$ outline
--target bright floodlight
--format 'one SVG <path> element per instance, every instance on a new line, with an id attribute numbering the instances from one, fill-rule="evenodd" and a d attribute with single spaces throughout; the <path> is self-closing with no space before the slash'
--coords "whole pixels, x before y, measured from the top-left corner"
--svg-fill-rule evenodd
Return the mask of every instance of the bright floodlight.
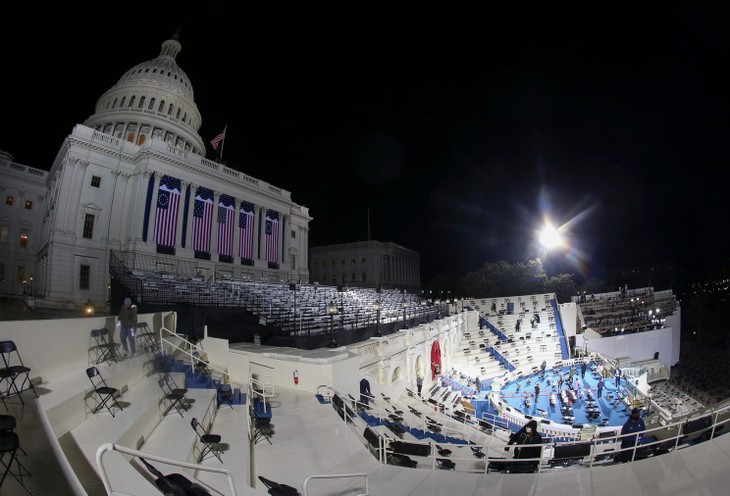
<path id="1" fill-rule="evenodd" d="M 539 238 L 540 242 L 545 248 L 550 249 L 554 248 L 562 243 L 562 238 L 557 229 L 556 229 L 551 225 L 546 225 L 541 232 Z"/>

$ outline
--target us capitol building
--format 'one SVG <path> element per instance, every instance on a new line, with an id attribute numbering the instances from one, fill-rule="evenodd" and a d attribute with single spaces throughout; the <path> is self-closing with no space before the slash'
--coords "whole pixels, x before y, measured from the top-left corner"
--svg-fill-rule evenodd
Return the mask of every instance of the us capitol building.
<path id="1" fill-rule="evenodd" d="M 129 266 L 207 280 L 217 277 L 272 281 L 308 281 L 308 236 L 310 217 L 307 207 L 296 204 L 288 191 L 205 158 L 205 145 L 198 132 L 203 121 L 195 102 L 192 84 L 175 60 L 182 46 L 175 37 L 163 43 L 158 57 L 132 67 L 96 101 L 95 114 L 76 126 L 64 141 L 49 172 L 16 163 L 8 152 L 0 152 L 0 172 L 3 176 L 0 192 L 0 294 L 13 297 L 24 295 L 32 306 L 75 309 L 91 301 L 99 310 L 109 305 L 111 286 L 109 267 L 115 256 Z"/>

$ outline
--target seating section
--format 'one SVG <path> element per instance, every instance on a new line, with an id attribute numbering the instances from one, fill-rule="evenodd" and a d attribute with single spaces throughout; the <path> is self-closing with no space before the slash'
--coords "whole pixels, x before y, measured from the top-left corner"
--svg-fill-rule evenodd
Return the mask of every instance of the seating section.
<path id="1" fill-rule="evenodd" d="M 139 294 L 139 300 L 151 305 L 186 305 L 232 307 L 245 309 L 249 314 L 259 317 L 260 322 L 277 328 L 280 334 L 294 336 L 329 335 L 331 319 L 327 306 L 335 305 L 337 309 L 337 323 L 341 330 L 350 330 L 379 325 L 398 328 L 402 325 L 409 326 L 436 319 L 441 314 L 440 301 L 421 295 L 409 294 L 397 289 L 352 288 L 314 284 L 284 284 L 265 281 L 253 281 L 252 277 L 244 275 L 241 280 L 234 279 L 228 274 L 220 273 L 209 281 L 205 281 L 193 272 L 192 265 L 189 273 L 172 274 L 158 270 L 157 258 L 152 255 L 138 255 L 128 261 L 123 253 L 115 252 L 112 258 L 111 270 L 116 280 L 128 290 Z"/>

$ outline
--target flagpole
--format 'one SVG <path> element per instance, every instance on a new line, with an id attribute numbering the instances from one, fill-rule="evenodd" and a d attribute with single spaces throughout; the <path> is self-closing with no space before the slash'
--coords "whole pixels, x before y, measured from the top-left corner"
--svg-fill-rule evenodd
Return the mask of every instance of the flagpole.
<path id="1" fill-rule="evenodd" d="M 219 154 L 219 160 L 222 160 L 222 156 L 223 148 L 225 141 L 226 134 L 227 130 L 227 124 L 224 128 L 223 134 L 223 138 L 221 142 Z"/>

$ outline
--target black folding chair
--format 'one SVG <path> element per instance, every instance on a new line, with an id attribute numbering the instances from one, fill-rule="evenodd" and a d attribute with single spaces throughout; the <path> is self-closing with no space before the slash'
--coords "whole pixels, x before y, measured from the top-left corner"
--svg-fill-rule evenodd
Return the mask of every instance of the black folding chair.
<path id="1" fill-rule="evenodd" d="M 186 406 L 182 403 L 185 397 L 184 393 L 178 391 L 178 392 L 173 391 L 169 386 L 164 376 L 157 381 L 165 396 L 162 401 L 167 401 L 168 405 L 162 416 L 165 416 L 174 408 L 182 418 L 184 418 L 183 411 L 187 411 Z"/>
<path id="2" fill-rule="evenodd" d="M 275 481 L 268 479 L 262 476 L 258 476 L 259 480 L 265 485 L 268 490 L 268 493 L 273 496 L 298 496 L 300 495 L 299 491 L 295 488 L 291 486 L 284 484 L 279 483 Z"/>
<path id="3" fill-rule="evenodd" d="M 30 368 L 24 365 L 22 359 L 14 341 L 7 340 L 5 341 L 0 341 L 0 352 L 2 356 L 4 366 L 0 372 L 0 381 L 7 381 L 7 388 L 0 393 L 7 410 L 7 405 L 4 399 L 16 393 L 24 405 L 24 403 L 21 392 L 31 388 L 36 397 L 39 397 L 30 378 Z M 19 386 L 17 383 L 22 379 Z"/>
<path id="4" fill-rule="evenodd" d="M 97 356 L 95 363 L 97 365 L 103 362 L 107 362 L 110 366 L 112 362 L 117 362 L 119 354 L 118 349 L 121 343 L 115 343 L 111 341 L 108 329 L 104 328 L 94 329 L 91 331 L 91 335 L 96 344 Z"/>
<path id="5" fill-rule="evenodd" d="M 136 339 L 140 340 L 140 345 L 143 349 L 147 346 L 152 346 L 157 347 L 158 344 L 156 340 L 156 333 L 154 333 L 146 322 L 140 322 L 137 324 L 137 328 Z"/>
<path id="6" fill-rule="evenodd" d="M 217 434 L 213 434 L 206 431 L 195 417 L 191 419 L 191 426 L 197 435 L 199 440 L 203 446 L 201 450 L 200 455 L 198 458 L 198 463 L 201 463 L 206 457 L 206 455 L 213 454 L 223 464 L 221 456 L 222 452 L 222 449 L 219 443 L 221 442 L 221 436 Z"/>
<path id="7" fill-rule="evenodd" d="M 194 400 L 187 398 L 188 388 L 184 387 L 179 387 L 172 377 L 169 373 L 165 373 L 163 377 L 170 392 L 183 395 L 181 402 L 183 403 L 186 410 L 190 409 Z"/>
<path id="8" fill-rule="evenodd" d="M 271 424 L 270 418 L 262 417 L 254 417 L 254 444 L 256 444 L 261 440 L 266 440 L 272 445 L 271 438 L 274 434 L 274 426 L 275 425 Z"/>
<path id="9" fill-rule="evenodd" d="M 113 387 L 108 386 L 104 379 L 96 367 L 93 366 L 86 369 L 87 375 L 95 391 L 99 398 L 99 404 L 93 409 L 92 413 L 95 414 L 104 407 L 111 413 L 112 417 L 116 417 L 113 411 L 109 403 L 111 400 L 118 409 L 123 412 L 123 410 L 116 400 L 115 395 L 118 389 Z"/>
<path id="10" fill-rule="evenodd" d="M 141 457 L 140 459 L 149 471 L 156 477 L 155 484 L 166 496 L 207 496 L 212 493 L 196 485 L 185 476 L 179 473 L 174 473 L 166 475 L 162 474 L 159 470 Z"/>
<path id="11" fill-rule="evenodd" d="M 217 395 L 217 407 L 220 408 L 224 404 L 228 404 L 233 410 L 233 397 L 234 393 L 233 388 L 230 384 L 224 383 L 216 383 Z"/>
<path id="12" fill-rule="evenodd" d="M 193 351 L 192 356 L 195 361 L 194 368 L 202 372 L 207 375 L 211 375 L 211 372 L 208 365 L 209 365 L 208 361 L 204 360 L 201 355 L 198 351 Z"/>
<path id="13" fill-rule="evenodd" d="M 29 494 L 34 495 L 27 487 L 24 482 L 23 477 L 31 475 L 27 470 L 20 462 L 17 457 L 18 451 L 21 450 L 18 434 L 10 430 L 0 431 L 0 463 L 4 468 L 2 476 L 0 480 L 0 490 L 8 474 L 10 474 Z M 12 470 L 14 461 L 17 466 L 17 473 Z"/>

